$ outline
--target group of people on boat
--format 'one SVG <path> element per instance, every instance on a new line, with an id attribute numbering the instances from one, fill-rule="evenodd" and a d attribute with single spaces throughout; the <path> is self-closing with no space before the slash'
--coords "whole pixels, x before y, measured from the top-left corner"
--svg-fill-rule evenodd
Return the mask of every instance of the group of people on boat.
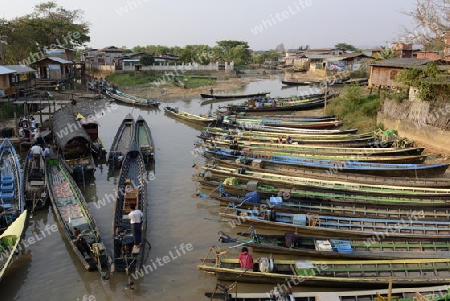
<path id="1" fill-rule="evenodd" d="M 263 97 L 253 97 L 255 98 L 250 98 L 248 101 L 248 106 L 252 108 L 261 108 L 266 106 L 265 103 L 269 104 L 268 106 L 272 107 L 276 107 L 277 103 L 278 102 L 274 99 Z"/>
<path id="2" fill-rule="evenodd" d="M 279 136 L 277 139 L 277 143 L 280 144 L 292 144 L 293 142 L 293 138 L 288 135 L 287 135 L 285 140 L 284 141 L 282 136 Z"/>

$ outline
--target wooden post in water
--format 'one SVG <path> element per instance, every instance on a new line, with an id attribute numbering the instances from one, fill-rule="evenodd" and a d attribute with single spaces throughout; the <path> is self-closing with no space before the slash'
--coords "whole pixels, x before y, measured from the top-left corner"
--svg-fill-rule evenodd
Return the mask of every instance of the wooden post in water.
<path id="1" fill-rule="evenodd" d="M 323 115 L 326 115 L 326 111 L 327 99 L 327 89 L 328 81 L 327 83 L 327 78 L 326 76 L 325 81 L 324 97 L 324 110 Z"/>

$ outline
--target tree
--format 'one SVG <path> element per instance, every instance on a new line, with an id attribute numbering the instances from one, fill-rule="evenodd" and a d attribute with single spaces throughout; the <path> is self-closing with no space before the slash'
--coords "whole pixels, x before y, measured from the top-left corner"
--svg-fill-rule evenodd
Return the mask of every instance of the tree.
<path id="1" fill-rule="evenodd" d="M 416 6 L 414 10 L 404 13 L 412 18 L 416 26 L 413 29 L 404 27 L 404 34 L 400 41 L 407 43 L 416 43 L 424 46 L 426 50 L 442 50 L 445 43 L 445 34 L 450 31 L 450 0 L 416 0 Z"/>
<path id="2" fill-rule="evenodd" d="M 356 49 L 356 47 L 352 45 L 345 43 L 339 43 L 335 45 L 335 48 L 344 50 L 345 51 L 355 51 Z"/>
<path id="3" fill-rule="evenodd" d="M 152 56 L 154 55 L 150 55 L 146 54 L 147 55 L 143 55 L 140 59 L 140 63 L 145 66 L 153 65 L 155 61 L 154 57 Z"/>
<path id="4" fill-rule="evenodd" d="M 227 61 L 238 61 L 244 63 L 248 63 L 251 59 L 251 55 L 249 49 L 248 43 L 243 41 L 227 40 L 219 41 L 216 42 L 221 50 L 222 54 L 223 54 L 222 58 Z"/>
<path id="5" fill-rule="evenodd" d="M 17 62 L 25 59 L 32 54 L 41 54 L 44 48 L 54 48 L 57 44 L 71 49 L 82 46 L 90 41 L 89 32 L 89 24 L 82 19 L 84 13 L 80 10 L 68 10 L 59 6 L 55 2 L 51 1 L 36 5 L 32 13 L 9 21 L 4 19 L 0 20 L 0 33 L 7 45 L 5 48 L 5 62 L 11 64 L 17 64 Z"/>
<path id="6" fill-rule="evenodd" d="M 399 57 L 399 54 L 395 49 L 381 46 L 381 50 L 379 53 L 375 54 L 375 61 L 378 61 L 387 59 L 395 57 Z"/>

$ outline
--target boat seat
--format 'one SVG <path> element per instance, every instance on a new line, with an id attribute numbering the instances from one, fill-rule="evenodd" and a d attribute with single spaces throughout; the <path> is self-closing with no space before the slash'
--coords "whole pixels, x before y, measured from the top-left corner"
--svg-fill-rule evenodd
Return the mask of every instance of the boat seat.
<path id="1" fill-rule="evenodd" d="M 12 201 L 14 198 L 14 192 L 2 192 L 1 195 L 1 199 L 5 201 Z"/>
<path id="2" fill-rule="evenodd" d="M 1 192 L 12 192 L 14 189 L 14 183 L 9 183 L 7 184 L 1 184 L 0 189 Z"/>
<path id="3" fill-rule="evenodd" d="M 41 181 L 43 178 L 43 169 L 33 168 L 30 175 L 30 181 Z"/>
<path id="4" fill-rule="evenodd" d="M 1 184 L 3 185 L 4 184 L 9 184 L 13 183 L 14 179 L 13 180 L 13 176 L 3 176 L 1 180 Z"/>

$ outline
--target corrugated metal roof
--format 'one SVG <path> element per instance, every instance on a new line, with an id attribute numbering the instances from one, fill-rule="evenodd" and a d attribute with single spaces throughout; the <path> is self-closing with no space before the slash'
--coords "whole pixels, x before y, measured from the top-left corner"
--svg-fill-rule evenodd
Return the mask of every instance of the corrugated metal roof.
<path id="1" fill-rule="evenodd" d="M 429 59 L 407 58 L 389 58 L 391 59 L 387 59 L 373 63 L 372 66 L 392 67 L 405 68 L 410 68 L 416 66 L 420 66 L 425 65 L 431 62 L 439 61 L 439 59 Z"/>
<path id="2" fill-rule="evenodd" d="M 90 138 L 86 132 L 73 113 L 63 110 L 59 110 L 55 112 L 52 118 L 53 130 L 55 142 L 59 148 L 63 151 L 68 143 L 75 139 L 85 141 L 87 147 L 90 143 Z"/>
<path id="3" fill-rule="evenodd" d="M 4 66 L 0 66 L 0 75 L 10 74 L 15 73 L 15 71 L 8 68 Z"/>
<path id="4" fill-rule="evenodd" d="M 73 61 L 69 61 L 58 57 L 48 57 L 48 59 L 58 62 L 62 64 L 73 64 Z"/>
<path id="5" fill-rule="evenodd" d="M 36 72 L 36 70 L 28 66 L 24 65 L 6 65 L 4 66 L 10 69 L 15 71 L 15 73 L 21 74 L 25 73 Z"/>

